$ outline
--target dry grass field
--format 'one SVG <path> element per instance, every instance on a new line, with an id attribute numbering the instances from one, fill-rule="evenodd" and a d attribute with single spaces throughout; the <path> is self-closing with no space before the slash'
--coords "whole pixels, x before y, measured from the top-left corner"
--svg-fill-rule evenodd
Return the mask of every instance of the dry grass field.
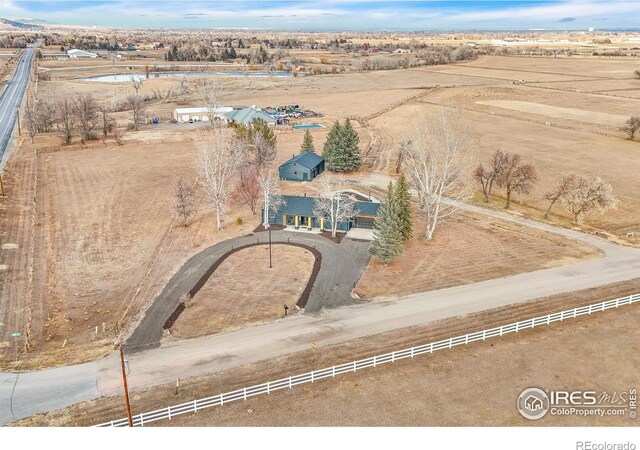
<path id="1" fill-rule="evenodd" d="M 287 303 L 291 315 L 296 313 L 295 305 L 303 291 L 311 274 L 315 258 L 310 252 L 302 248 L 284 245 L 274 245 L 272 249 L 272 268 L 269 268 L 269 247 L 260 245 L 248 248 L 230 255 L 215 271 L 200 291 L 188 302 L 186 307 L 170 330 L 172 338 L 181 339 L 193 338 L 232 330 L 236 328 L 258 324 L 265 321 L 272 321 L 283 316 L 283 305 Z"/>
<path id="2" fill-rule="evenodd" d="M 68 363 L 97 357 L 110 349 L 117 330 L 121 336 L 189 256 L 215 242 L 251 231 L 257 222 L 247 208 L 234 207 L 222 233 L 215 232 L 209 207 L 203 206 L 189 229 L 174 228 L 170 213 L 170 185 L 177 174 L 193 180 L 195 147 L 189 144 L 194 133 L 188 126 L 163 124 L 127 134 L 125 146 L 96 141 L 85 148 L 77 144 L 58 149 L 58 137 L 37 136 L 35 146 L 22 141 L 6 169 L 7 198 L 0 200 L 0 323 L 0 347 L 8 347 L 8 333 L 15 330 L 29 331 L 33 348 L 18 367 L 3 361 L 4 367 L 21 368 Z M 487 56 L 468 63 L 447 66 L 279 79 L 216 78 L 226 104 L 238 106 L 299 104 L 324 115 L 316 121 L 328 126 L 351 115 L 371 119 L 355 123 L 365 152 L 373 145 L 374 165 L 353 179 L 373 179 L 380 173 L 393 175 L 399 142 L 408 137 L 412 122 L 426 112 L 438 112 L 444 105 L 462 107 L 475 130 L 479 161 L 498 148 L 520 154 L 538 168 L 541 182 L 529 196 L 517 196 L 514 211 L 524 206 L 538 219 L 547 205 L 543 195 L 563 172 L 592 173 L 610 182 L 620 200 L 618 208 L 603 215 L 587 216 L 586 227 L 623 239 L 628 231 L 640 236 L 640 143 L 624 139 L 614 123 L 638 111 L 640 99 L 627 96 L 639 81 L 632 79 L 638 61 L 631 59 L 512 57 Z M 503 257 L 518 262 L 517 267 L 534 268 L 593 255 L 515 230 L 490 231 L 496 226 L 461 217 L 439 231 L 443 244 L 447 242 L 476 259 L 467 274 L 455 268 L 455 258 L 439 257 L 438 264 L 426 257 L 421 268 L 440 271 L 423 285 L 436 287 L 508 273 Z M 41 67 L 53 69 L 53 81 L 39 83 L 39 96 L 53 98 L 87 91 L 106 104 L 133 91 L 127 84 L 83 82 L 71 78 L 114 72 L 99 61 L 43 61 Z M 189 93 L 172 100 L 148 105 L 148 115 L 168 121 L 175 106 L 200 106 L 203 99 L 194 79 Z M 303 132 L 278 131 L 279 163 L 299 150 Z M 476 240 L 456 239 L 466 225 L 473 223 L 469 236 L 482 236 L 483 246 L 500 248 L 499 256 L 489 259 L 481 252 L 475 252 Z M 178 79 L 146 80 L 143 90 L 178 88 Z M 313 192 L 313 184 L 283 183 L 284 192 Z M 317 151 L 321 151 L 327 129 L 313 131 Z M 115 116 L 123 127 L 130 119 L 125 111 Z M 517 245 L 505 246 L 506 238 L 496 236 L 515 236 Z M 560 208 L 556 208 L 558 223 L 568 224 Z M 429 244 L 422 243 L 414 248 L 421 254 Z M 102 322 L 112 334 L 102 335 Z M 235 225 L 236 218 L 243 218 L 244 225 Z M 141 65 L 160 61 L 134 61 Z M 36 156 L 35 148 L 48 148 Z M 605 93 L 623 92 L 625 97 Z M 379 271 L 373 262 L 370 270 Z M 581 93 L 572 84 L 579 83 Z"/>
<path id="3" fill-rule="evenodd" d="M 636 305 L 554 324 L 492 340 L 347 375 L 248 400 L 155 423 L 159 426 L 209 426 L 396 425 L 628 425 L 628 419 L 617 422 L 601 422 L 597 419 L 544 419 L 537 423 L 522 419 L 515 408 L 516 397 L 524 387 L 602 389 L 610 391 L 635 387 L 634 368 L 637 364 L 639 340 L 637 326 L 639 309 Z M 640 279 L 627 282 L 548 298 L 421 326 L 404 329 L 256 363 L 194 379 L 181 380 L 178 393 L 174 383 L 133 392 L 131 396 L 133 414 L 157 409 L 309 371 L 497 326 L 525 318 L 537 316 L 638 292 Z M 65 409 L 35 416 L 15 422 L 16 426 L 87 426 L 126 416 L 123 396 L 118 396 L 83 402 Z"/>
<path id="4" fill-rule="evenodd" d="M 357 284 L 355 291 L 360 297 L 369 299 L 394 297 L 466 284 L 567 264 L 584 259 L 597 257 L 597 251 L 585 245 L 515 224 L 497 221 L 461 213 L 447 221 L 433 241 L 424 241 L 422 233 L 425 227 L 414 221 L 414 235 L 406 244 L 402 255 L 385 267 L 376 258 L 371 261 Z"/>

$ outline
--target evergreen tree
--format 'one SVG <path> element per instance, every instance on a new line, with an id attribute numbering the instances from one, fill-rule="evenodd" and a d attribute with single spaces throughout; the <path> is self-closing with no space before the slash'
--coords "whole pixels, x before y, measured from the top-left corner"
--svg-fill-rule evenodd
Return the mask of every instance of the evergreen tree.
<path id="1" fill-rule="evenodd" d="M 356 171 L 360 169 L 361 159 L 359 145 L 359 137 L 356 131 L 351 124 L 350 120 L 348 118 L 343 129 L 342 143 L 342 147 L 345 157 L 344 155 L 346 171 Z"/>
<path id="2" fill-rule="evenodd" d="M 333 170 L 333 163 L 335 155 L 339 152 L 339 145 L 342 132 L 342 126 L 337 120 L 330 130 L 324 143 L 322 156 L 324 157 L 326 162 L 329 169 Z"/>
<path id="3" fill-rule="evenodd" d="M 301 148 L 301 153 L 311 152 L 315 152 L 315 150 L 313 142 L 313 138 L 308 128 L 305 132 L 303 142 Z"/>
<path id="4" fill-rule="evenodd" d="M 412 236 L 411 209 L 411 203 L 410 205 L 411 198 L 405 176 L 402 174 L 399 180 L 395 185 L 394 194 L 394 199 L 397 206 L 396 210 L 398 215 L 397 222 L 404 241 L 406 241 Z"/>
<path id="5" fill-rule="evenodd" d="M 397 203 L 395 197 L 395 189 L 392 183 L 389 184 L 384 202 L 380 205 L 377 216 L 374 221 L 374 239 L 369 248 L 369 253 L 373 256 L 378 257 L 385 266 L 402 253 L 403 247 L 403 236 L 398 223 Z"/>

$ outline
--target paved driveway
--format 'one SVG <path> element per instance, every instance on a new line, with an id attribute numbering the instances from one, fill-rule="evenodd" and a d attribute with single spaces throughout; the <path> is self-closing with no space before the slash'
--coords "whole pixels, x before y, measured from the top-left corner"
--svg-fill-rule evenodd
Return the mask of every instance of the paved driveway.
<path id="1" fill-rule="evenodd" d="M 351 291 L 364 270 L 368 261 L 368 243 L 344 239 L 339 245 L 324 237 L 314 234 L 272 231 L 272 242 L 284 243 L 289 242 L 303 244 L 318 250 L 322 256 L 322 263 L 308 300 L 305 311 L 309 313 L 318 311 L 323 308 L 348 305 L 357 302 L 351 296 Z M 163 333 L 163 325 L 176 308 L 179 302 L 196 284 L 213 264 L 226 253 L 234 248 L 257 242 L 268 242 L 268 233 L 261 232 L 224 241 L 208 248 L 194 256 L 173 276 L 145 314 L 125 345 L 133 352 L 159 346 Z"/>

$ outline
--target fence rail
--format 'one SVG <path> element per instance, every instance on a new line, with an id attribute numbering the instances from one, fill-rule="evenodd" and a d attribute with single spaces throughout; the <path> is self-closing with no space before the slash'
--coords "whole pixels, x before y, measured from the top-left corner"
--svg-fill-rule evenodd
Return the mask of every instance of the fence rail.
<path id="1" fill-rule="evenodd" d="M 133 426 L 140 426 L 152 422 L 165 419 L 170 419 L 179 415 L 196 412 L 200 410 L 240 400 L 244 400 L 257 395 L 267 394 L 282 389 L 290 389 L 297 385 L 314 382 L 322 379 L 397 361 L 437 351 L 505 335 L 560 321 L 635 303 L 640 302 L 640 294 L 633 294 L 628 296 L 579 307 L 501 326 L 454 337 L 447 339 L 342 364 L 248 387 L 210 397 L 195 400 L 140 414 L 133 416 Z M 128 425 L 127 417 L 100 424 L 95 426 L 102 427 L 123 427 Z"/>

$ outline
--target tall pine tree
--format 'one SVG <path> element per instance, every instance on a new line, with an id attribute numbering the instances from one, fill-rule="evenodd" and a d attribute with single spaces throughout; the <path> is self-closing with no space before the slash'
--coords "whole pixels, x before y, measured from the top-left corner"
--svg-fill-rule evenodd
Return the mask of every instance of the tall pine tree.
<path id="1" fill-rule="evenodd" d="M 315 148 L 313 142 L 313 138 L 308 128 L 305 132 L 302 145 L 301 148 L 301 153 L 311 152 L 315 152 Z"/>
<path id="2" fill-rule="evenodd" d="M 404 240 L 398 222 L 398 216 L 395 189 L 392 183 L 389 184 L 384 202 L 380 205 L 377 216 L 374 221 L 374 239 L 369 248 L 369 253 L 374 256 L 378 257 L 385 266 L 402 253 Z"/>
<path id="3" fill-rule="evenodd" d="M 340 139 L 342 132 L 342 125 L 337 120 L 330 130 L 324 143 L 322 156 L 324 157 L 329 169 L 334 170 L 332 165 L 336 154 L 339 152 L 339 148 Z"/>
<path id="4" fill-rule="evenodd" d="M 359 145 L 359 138 L 358 134 L 351 124 L 350 120 L 347 119 L 342 130 L 341 149 L 343 153 L 344 165 L 344 171 L 356 171 L 360 169 L 361 159 Z"/>
<path id="5" fill-rule="evenodd" d="M 395 208 L 398 216 L 397 221 L 401 233 L 403 237 L 403 241 L 407 241 L 412 235 L 411 208 L 411 198 L 408 185 L 404 174 L 401 175 L 398 181 L 395 185 L 394 192 L 394 199 L 397 207 Z"/>

